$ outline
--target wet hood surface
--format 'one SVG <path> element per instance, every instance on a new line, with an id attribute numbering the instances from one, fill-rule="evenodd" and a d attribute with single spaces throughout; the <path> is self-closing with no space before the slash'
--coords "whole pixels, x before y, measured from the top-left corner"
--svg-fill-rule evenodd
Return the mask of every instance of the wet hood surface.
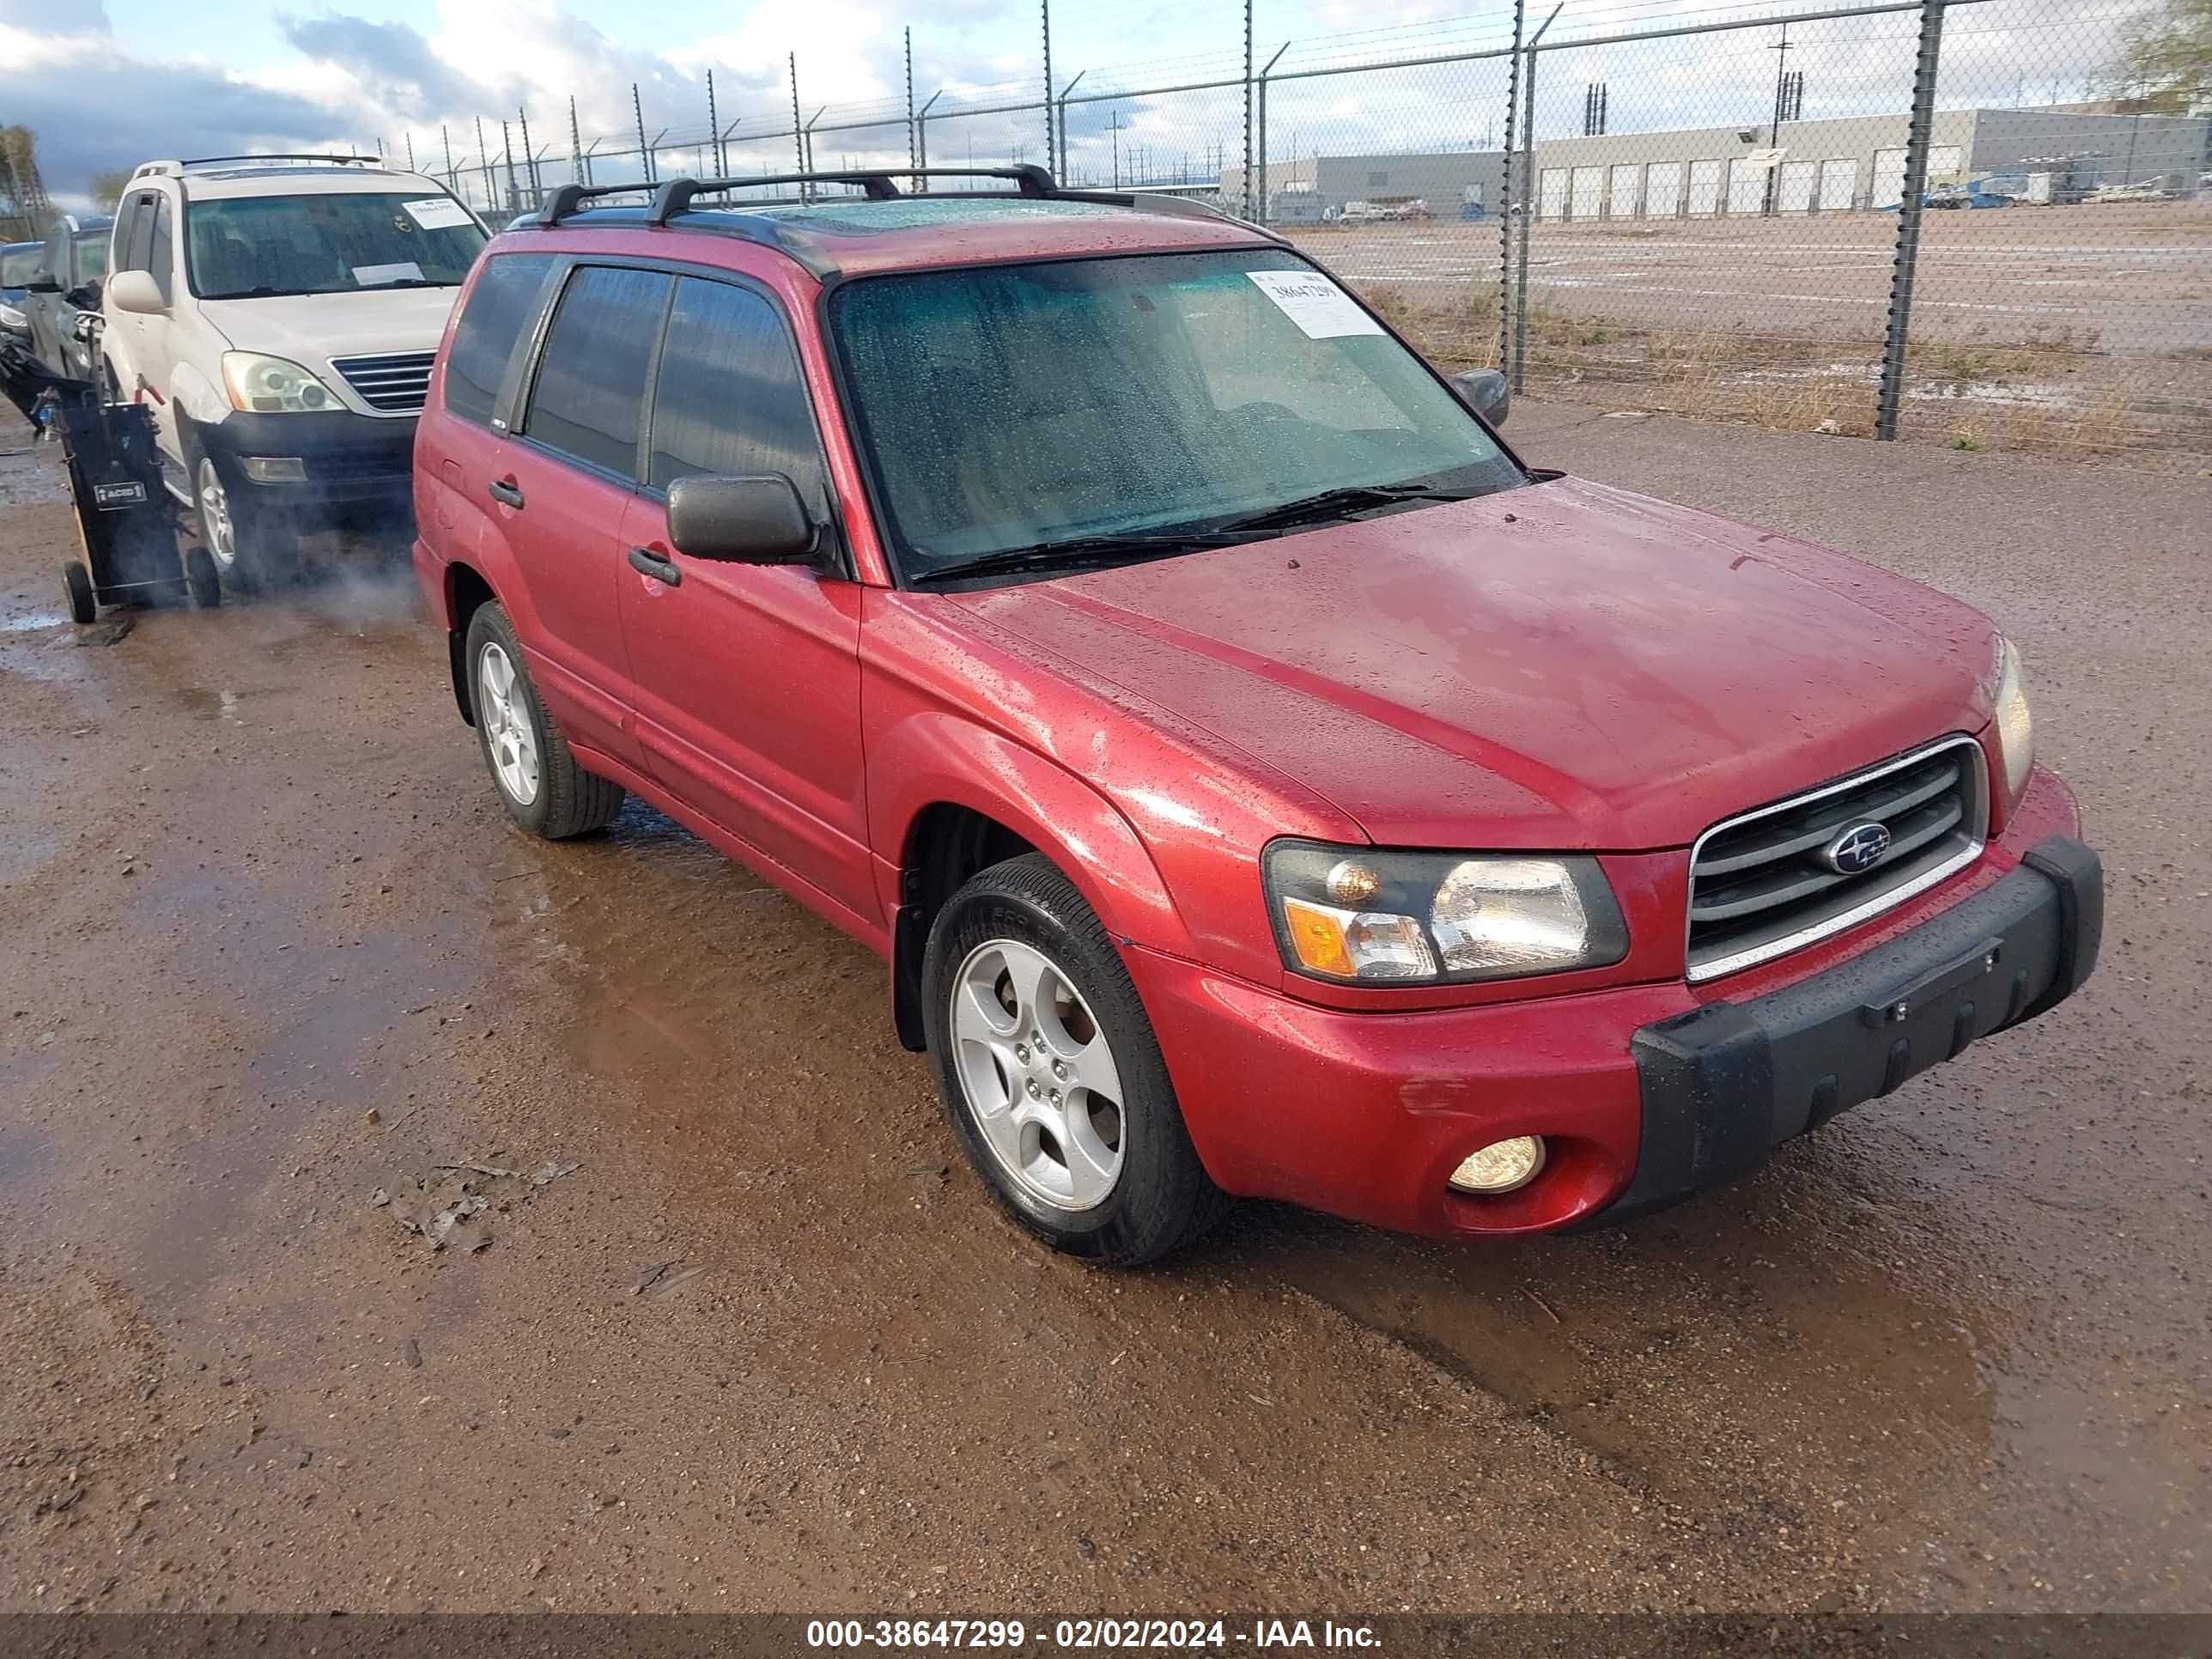
<path id="1" fill-rule="evenodd" d="M 1125 687 L 1133 704 L 1173 711 L 1330 799 L 1380 843 L 1451 846 L 1478 831 L 1488 844 L 1638 848 L 1684 844 L 1711 821 L 1982 721 L 1992 648 L 1990 624 L 1967 605 L 1838 553 L 1602 486 L 1563 479 L 1482 498 L 1393 514 L 1246 546 L 964 595 L 997 628 Z"/>

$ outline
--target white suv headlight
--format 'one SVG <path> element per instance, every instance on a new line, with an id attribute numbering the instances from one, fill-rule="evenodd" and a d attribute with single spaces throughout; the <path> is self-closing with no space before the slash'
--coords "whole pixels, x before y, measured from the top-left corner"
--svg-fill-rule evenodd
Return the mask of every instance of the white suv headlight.
<path id="1" fill-rule="evenodd" d="M 2008 805 L 2017 801 L 2027 786 L 2034 760 L 2033 726 L 2024 672 L 2018 653 L 2008 641 L 2001 640 L 1993 714 L 2003 763 L 2005 794 Z"/>
<path id="2" fill-rule="evenodd" d="M 1281 840 L 1267 847 L 1262 875 L 1283 962 L 1293 972 L 1351 982 L 1439 983 L 1498 979 L 1603 965 L 1620 960 L 1628 947 L 1625 921 L 1595 859 L 1411 852 Z"/>
<path id="3" fill-rule="evenodd" d="M 222 355 L 222 364 L 226 386 L 234 407 L 245 413 L 337 412 L 344 407 L 324 383 L 310 371 L 288 360 L 252 352 L 229 351 Z"/>

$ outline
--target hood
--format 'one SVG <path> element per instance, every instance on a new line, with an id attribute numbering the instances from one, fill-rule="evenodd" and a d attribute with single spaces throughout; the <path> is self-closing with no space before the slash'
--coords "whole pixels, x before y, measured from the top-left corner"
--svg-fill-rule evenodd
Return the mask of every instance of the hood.
<path id="1" fill-rule="evenodd" d="M 1437 505 L 1225 550 L 957 597 L 1001 632 L 1121 687 L 1129 704 L 1172 712 L 1328 799 L 1379 844 L 1635 850 L 1682 846 L 1716 820 L 1984 721 L 1993 649 L 1990 625 L 1967 605 L 1840 554 L 1580 480 L 1559 480 L 1468 501 Z"/>
<path id="2" fill-rule="evenodd" d="M 201 301 L 202 313 L 234 349 L 283 357 L 319 372 L 333 358 L 367 354 L 435 350 L 460 289 L 457 288 L 366 289 L 351 292 Z"/>

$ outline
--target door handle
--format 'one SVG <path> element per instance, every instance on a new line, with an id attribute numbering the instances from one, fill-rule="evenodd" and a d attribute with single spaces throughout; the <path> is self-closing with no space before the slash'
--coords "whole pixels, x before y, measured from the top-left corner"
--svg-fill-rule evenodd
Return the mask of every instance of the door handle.
<path id="1" fill-rule="evenodd" d="M 672 561 L 646 548 L 635 546 L 629 550 L 628 561 L 632 568 L 649 578 L 672 587 L 679 585 L 682 580 L 680 570 Z"/>
<path id="2" fill-rule="evenodd" d="M 493 500 L 517 508 L 523 507 L 525 500 L 523 492 L 517 483 L 506 479 L 495 479 L 488 485 L 488 492 Z"/>

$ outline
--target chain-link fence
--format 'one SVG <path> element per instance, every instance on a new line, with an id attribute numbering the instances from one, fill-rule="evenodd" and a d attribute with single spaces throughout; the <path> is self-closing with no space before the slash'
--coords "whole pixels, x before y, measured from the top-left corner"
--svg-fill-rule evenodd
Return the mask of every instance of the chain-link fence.
<path id="1" fill-rule="evenodd" d="M 2065 0 L 1883 0 L 1662 9 L 1645 0 L 1519 0 L 1514 10 L 1460 21 L 1285 43 L 1255 37 L 1248 9 L 1237 49 L 1211 58 L 1114 70 L 1066 64 L 1002 85 L 905 86 L 902 96 L 859 107 L 810 106 L 796 58 L 782 107 L 721 110 L 708 81 L 680 112 L 631 88 L 629 132 L 587 136 L 566 110 L 556 131 L 520 110 L 466 131 L 407 135 L 409 158 L 492 216 L 527 210 L 560 183 L 1036 162 L 1079 186 L 1192 195 L 1275 230 L 1339 273 L 1441 362 L 1504 364 L 1520 391 L 1808 429 L 2192 465 L 2212 449 L 2212 127 L 2203 91 L 2130 82 L 2129 40 L 2159 30 L 2164 0 L 2086 9 Z"/>

